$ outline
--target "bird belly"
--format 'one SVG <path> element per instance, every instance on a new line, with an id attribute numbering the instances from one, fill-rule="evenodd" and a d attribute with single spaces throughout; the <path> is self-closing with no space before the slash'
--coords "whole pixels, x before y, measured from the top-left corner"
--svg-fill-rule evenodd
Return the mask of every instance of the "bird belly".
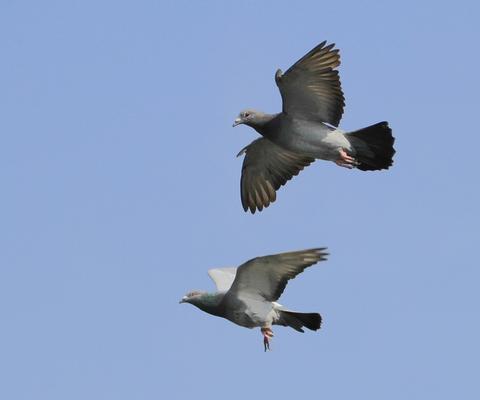
<path id="1" fill-rule="evenodd" d="M 231 318 L 229 315 L 228 319 L 238 325 L 244 327 L 249 328 L 253 328 L 259 326 L 261 326 L 244 311 L 236 311 L 232 313 Z"/>
<path id="2" fill-rule="evenodd" d="M 237 305 L 235 310 L 227 314 L 228 319 L 238 325 L 249 328 L 268 326 L 270 326 L 273 318 L 272 311 L 274 312 L 272 305 L 272 303 L 261 300 L 248 299 L 247 301 Z"/>
<path id="3" fill-rule="evenodd" d="M 343 131 L 333 128 L 321 123 L 299 120 L 291 120 L 290 123 L 284 124 L 289 133 L 284 135 L 279 136 L 283 139 L 278 144 L 287 149 L 294 152 L 307 155 L 315 158 L 334 161 L 338 159 L 339 149 L 354 150 L 345 136 Z"/>

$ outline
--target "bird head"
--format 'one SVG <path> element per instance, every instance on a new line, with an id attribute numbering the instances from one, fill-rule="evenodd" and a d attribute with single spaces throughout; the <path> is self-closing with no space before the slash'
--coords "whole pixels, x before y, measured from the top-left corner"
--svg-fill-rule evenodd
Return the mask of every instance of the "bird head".
<path id="1" fill-rule="evenodd" d="M 238 116 L 235 120 L 232 126 L 234 127 L 238 125 L 243 124 L 253 127 L 260 124 L 264 121 L 265 114 L 257 111 L 248 109 L 249 110 L 244 110 L 240 112 Z"/>
<path id="2" fill-rule="evenodd" d="M 194 290 L 195 291 L 191 291 L 184 296 L 182 298 L 179 303 L 188 303 L 195 304 L 199 302 L 204 294 L 205 294 L 205 292 Z"/>

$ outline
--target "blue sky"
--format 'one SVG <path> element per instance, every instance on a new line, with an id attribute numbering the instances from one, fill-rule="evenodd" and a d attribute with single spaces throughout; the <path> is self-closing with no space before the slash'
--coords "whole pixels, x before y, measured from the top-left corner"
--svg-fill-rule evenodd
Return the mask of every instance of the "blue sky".
<path id="1" fill-rule="evenodd" d="M 5 399 L 90 399 L 285 398 L 305 396 L 333 399 L 478 399 L 480 317 L 478 246 L 479 242 L 478 129 L 480 68 L 478 2 L 296 2 L 29 1 L 0 2 L 0 184 L 0 249 L 0 398 Z M 285 69 L 323 39 L 337 43 L 343 57 L 340 72 L 347 103 L 341 128 L 351 130 L 388 119 L 397 140 L 394 169 L 379 173 L 349 171 L 326 162 L 317 162 L 279 191 L 277 203 L 255 216 L 242 212 L 239 196 L 240 161 L 234 155 L 257 136 L 247 127 L 230 128 L 238 111 L 249 106 L 273 113 L 282 107 L 273 76 L 277 68 Z M 277 326 L 271 352 L 264 354 L 260 331 L 241 328 L 177 302 L 189 289 L 214 289 L 205 271 L 212 267 L 238 265 L 255 256 L 315 246 L 329 246 L 330 260 L 310 269 L 289 284 L 280 302 L 296 310 L 320 312 L 324 318 L 323 330 L 302 334 Z"/>

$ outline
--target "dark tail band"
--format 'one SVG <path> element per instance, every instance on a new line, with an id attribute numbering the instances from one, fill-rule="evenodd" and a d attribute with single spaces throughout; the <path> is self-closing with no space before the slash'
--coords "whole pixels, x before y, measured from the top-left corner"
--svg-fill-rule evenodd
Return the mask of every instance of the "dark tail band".
<path id="1" fill-rule="evenodd" d="M 388 122 L 384 121 L 368 127 L 349 133 L 347 137 L 354 148 L 355 152 L 354 156 L 359 163 L 357 168 L 364 171 L 370 171 L 388 169 L 393 163 L 393 157 L 395 150 L 393 147 L 395 139 L 392 135 L 392 131 L 388 124 Z"/>
<path id="2" fill-rule="evenodd" d="M 300 332 L 304 332 L 303 327 L 307 328 L 314 331 L 319 330 L 321 325 L 322 319 L 319 313 L 302 313 L 290 311 L 281 311 L 281 318 L 279 324 L 286 326 L 289 326 L 296 330 Z"/>

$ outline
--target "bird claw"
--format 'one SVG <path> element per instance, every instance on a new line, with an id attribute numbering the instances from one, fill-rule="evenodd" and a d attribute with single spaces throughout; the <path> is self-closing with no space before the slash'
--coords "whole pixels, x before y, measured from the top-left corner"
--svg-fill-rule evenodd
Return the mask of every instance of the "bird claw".
<path id="1" fill-rule="evenodd" d="M 352 157 L 348 155 L 344 149 L 340 149 L 339 152 L 339 158 L 334 162 L 338 165 L 345 168 L 352 169 L 359 165 L 359 163 Z"/>
<path id="2" fill-rule="evenodd" d="M 270 350 L 270 345 L 269 339 L 273 338 L 274 337 L 273 332 L 270 328 L 261 328 L 261 331 L 263 335 L 264 339 L 263 341 L 264 345 L 264 351 Z"/>

